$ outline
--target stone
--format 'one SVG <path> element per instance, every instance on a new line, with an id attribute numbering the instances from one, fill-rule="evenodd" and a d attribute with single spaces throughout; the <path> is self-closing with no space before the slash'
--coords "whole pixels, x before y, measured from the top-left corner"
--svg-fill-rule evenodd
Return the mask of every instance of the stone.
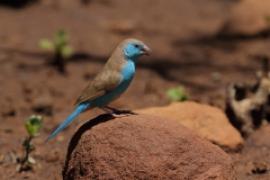
<path id="1" fill-rule="evenodd" d="M 200 136 L 209 140 L 214 143 L 226 148 L 231 149 L 238 149 L 243 144 L 243 140 L 240 134 L 230 123 L 228 119 L 224 113 L 218 108 L 207 105 L 201 104 L 194 102 L 190 102 L 186 102 L 176 103 L 172 103 L 171 105 L 164 107 L 156 107 L 139 110 L 137 112 L 145 114 L 150 114 L 176 120 L 181 124 L 197 133 Z"/>
<path id="2" fill-rule="evenodd" d="M 199 137 L 176 121 L 160 117 L 147 115 L 134 115 L 118 118 L 114 118 L 109 115 L 102 115 L 89 121 L 80 127 L 70 142 L 63 172 L 63 178 L 70 180 L 81 179 L 79 180 L 98 179 L 192 179 L 234 179 L 234 172 L 231 158 L 221 149 L 217 146 Z"/>

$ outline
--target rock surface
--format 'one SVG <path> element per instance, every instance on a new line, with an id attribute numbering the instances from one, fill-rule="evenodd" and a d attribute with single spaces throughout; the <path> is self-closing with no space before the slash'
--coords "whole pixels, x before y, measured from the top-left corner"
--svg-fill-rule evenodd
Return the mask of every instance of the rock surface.
<path id="1" fill-rule="evenodd" d="M 231 149 L 235 149 L 243 144 L 243 140 L 239 132 L 232 126 L 227 118 L 223 112 L 219 109 L 215 107 L 212 107 L 208 105 L 199 104 L 194 102 L 183 102 L 181 103 L 174 103 L 168 106 L 164 107 L 156 107 L 139 110 L 137 111 L 144 114 L 150 114 L 176 120 L 181 124 L 186 127 L 196 132 L 200 136 L 209 140 L 214 143 L 227 148 Z"/>
<path id="2" fill-rule="evenodd" d="M 65 165 L 63 172 L 64 179 L 129 179 L 220 179 L 234 179 L 234 173 L 230 157 L 218 147 L 199 137 L 186 128 L 181 125 L 176 121 L 158 117 L 146 115 L 133 115 L 114 119 L 109 115 L 102 115 L 84 124 L 76 133 L 70 142 Z"/>

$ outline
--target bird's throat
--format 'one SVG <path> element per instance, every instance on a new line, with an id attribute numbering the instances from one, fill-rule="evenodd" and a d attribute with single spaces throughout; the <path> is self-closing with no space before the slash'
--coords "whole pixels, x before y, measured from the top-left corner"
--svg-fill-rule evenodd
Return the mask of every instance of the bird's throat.
<path id="1" fill-rule="evenodd" d="M 123 78 L 123 80 L 131 80 L 133 77 L 135 73 L 135 64 L 132 60 L 128 60 L 123 66 L 122 69 L 121 74 Z"/>

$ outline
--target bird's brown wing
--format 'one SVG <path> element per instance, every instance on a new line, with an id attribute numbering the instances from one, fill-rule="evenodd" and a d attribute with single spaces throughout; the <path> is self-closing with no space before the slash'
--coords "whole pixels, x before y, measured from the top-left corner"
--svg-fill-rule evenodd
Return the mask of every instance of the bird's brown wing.
<path id="1" fill-rule="evenodd" d="M 76 104 L 79 104 L 83 102 L 90 101 L 104 95 L 109 92 L 111 91 L 119 85 L 121 81 L 121 76 L 122 75 L 115 71 L 103 71 L 102 73 L 98 74 L 94 80 L 85 88 L 79 97 L 76 102 Z"/>

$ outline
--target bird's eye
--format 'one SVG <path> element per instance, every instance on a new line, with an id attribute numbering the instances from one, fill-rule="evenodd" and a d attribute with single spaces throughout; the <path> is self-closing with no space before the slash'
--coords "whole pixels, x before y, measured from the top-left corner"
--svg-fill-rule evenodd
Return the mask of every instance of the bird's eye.
<path id="1" fill-rule="evenodd" d="M 133 45 L 136 47 L 134 48 L 138 48 L 141 47 L 137 44 Z"/>

